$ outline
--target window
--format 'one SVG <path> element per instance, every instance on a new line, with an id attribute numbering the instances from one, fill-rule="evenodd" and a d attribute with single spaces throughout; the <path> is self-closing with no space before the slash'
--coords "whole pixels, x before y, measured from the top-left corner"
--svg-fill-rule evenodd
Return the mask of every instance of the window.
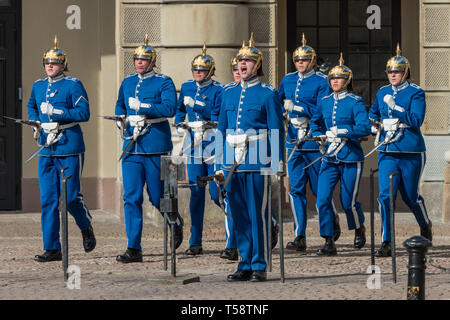
<path id="1" fill-rule="evenodd" d="M 319 64 L 325 63 L 330 67 L 337 65 L 340 52 L 343 53 L 345 64 L 352 69 L 354 76 L 353 87 L 355 94 L 362 96 L 367 106 L 371 104 L 379 88 L 388 82 L 384 71 L 387 60 L 394 55 L 396 45 L 400 40 L 400 0 L 296 0 L 298 1 L 288 1 L 287 13 L 295 12 L 295 14 L 288 14 L 287 20 L 288 26 L 288 49 L 289 57 L 301 43 L 301 34 L 305 34 L 308 44 L 316 50 Z M 292 63 L 288 63 L 289 72 L 296 70 Z M 379 15 L 373 11 L 373 7 L 378 10 Z M 367 14 L 369 6 L 372 10 Z"/>

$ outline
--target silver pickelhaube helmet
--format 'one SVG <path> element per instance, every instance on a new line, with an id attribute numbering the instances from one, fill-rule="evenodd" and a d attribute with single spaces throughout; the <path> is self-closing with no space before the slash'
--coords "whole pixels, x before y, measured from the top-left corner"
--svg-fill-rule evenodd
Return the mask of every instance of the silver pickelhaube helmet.
<path id="1" fill-rule="evenodd" d="M 196 56 L 191 63 L 191 71 L 198 70 L 200 70 L 209 71 L 205 79 L 208 79 L 214 75 L 215 67 L 215 62 L 212 56 L 211 56 L 207 54 L 206 43 L 204 43 L 202 51 L 202 54 Z"/>
<path id="2" fill-rule="evenodd" d="M 237 55 L 236 58 L 238 61 L 242 59 L 247 59 L 252 60 L 256 62 L 253 71 L 252 69 L 252 73 L 255 73 L 259 63 L 261 63 L 260 74 L 261 76 L 262 74 L 262 66 L 263 56 L 261 51 L 254 46 L 253 32 L 252 31 L 248 45 L 247 47 L 245 44 L 245 40 L 242 45 L 242 46 Z"/>
<path id="3" fill-rule="evenodd" d="M 150 60 L 150 65 L 155 62 L 156 58 L 156 51 L 148 44 L 149 42 L 149 38 L 147 33 L 144 40 L 144 44 L 138 47 L 134 50 L 133 57 L 135 59 L 139 59 Z"/>
<path id="4" fill-rule="evenodd" d="M 330 80 L 334 78 L 343 78 L 347 80 L 344 86 L 344 88 L 346 88 L 351 84 L 353 79 L 353 75 L 352 70 L 348 67 L 344 65 L 344 61 L 343 56 L 341 51 L 339 62 L 339 65 L 336 66 L 331 69 L 328 74 L 328 82 L 330 85 Z"/>
<path id="5" fill-rule="evenodd" d="M 401 55 L 400 45 L 398 43 L 397 45 L 396 52 L 396 56 L 393 57 L 389 59 L 386 65 L 386 72 L 393 71 L 399 71 L 404 72 L 404 74 L 401 81 L 405 81 L 409 74 L 410 68 L 410 64 L 407 58 Z"/>
<path id="6" fill-rule="evenodd" d="M 58 39 L 56 35 L 55 36 L 54 41 L 54 45 L 53 49 L 51 49 L 45 52 L 43 58 L 43 64 L 50 63 L 60 63 L 64 65 L 64 71 L 68 71 L 68 60 L 67 56 L 62 50 L 58 48 Z"/>
<path id="7" fill-rule="evenodd" d="M 311 60 L 311 61 L 308 66 L 307 71 L 311 70 L 314 65 L 316 58 L 316 53 L 314 49 L 306 44 L 306 39 L 304 33 L 302 33 L 302 45 L 297 48 L 296 49 L 293 53 L 293 61 L 294 63 L 299 60 Z"/>

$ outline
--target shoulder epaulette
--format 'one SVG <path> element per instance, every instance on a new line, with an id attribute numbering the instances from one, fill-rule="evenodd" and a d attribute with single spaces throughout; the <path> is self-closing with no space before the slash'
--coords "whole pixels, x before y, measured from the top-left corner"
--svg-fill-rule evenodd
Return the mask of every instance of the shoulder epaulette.
<path id="1" fill-rule="evenodd" d="M 79 81 L 79 79 L 75 77 L 71 77 L 67 76 L 63 79 L 68 80 L 70 80 L 75 82 Z"/>
<path id="2" fill-rule="evenodd" d="M 125 76 L 125 79 L 131 77 L 138 75 L 136 74 L 138 73 L 133 73 L 131 74 L 127 74 L 129 75 Z"/>
<path id="3" fill-rule="evenodd" d="M 418 90 L 423 90 L 421 87 L 414 83 L 410 83 L 410 86 Z"/>
<path id="4" fill-rule="evenodd" d="M 222 89 L 225 85 L 217 81 L 213 80 L 213 85 L 220 87 L 222 87 Z"/>
<path id="5" fill-rule="evenodd" d="M 237 83 L 234 82 L 230 83 L 223 88 L 226 90 L 228 90 L 237 86 L 238 84 L 239 86 L 239 82 Z"/>
<path id="6" fill-rule="evenodd" d="M 318 76 L 322 78 L 327 79 L 328 77 L 324 74 L 321 72 L 317 71 L 316 74 Z"/>
<path id="7" fill-rule="evenodd" d="M 323 100 L 332 96 L 334 94 L 332 93 L 327 96 L 325 96 L 321 99 Z"/>
<path id="8" fill-rule="evenodd" d="M 261 82 L 261 86 L 265 88 L 267 88 L 272 91 L 273 91 L 277 90 L 271 85 L 266 83 Z"/>
<path id="9" fill-rule="evenodd" d="M 362 99 L 363 98 L 359 96 L 352 93 L 349 93 L 348 96 L 356 100 Z"/>
<path id="10" fill-rule="evenodd" d="M 163 74 L 157 73 L 155 73 L 156 78 L 157 77 L 164 78 L 168 78 L 168 76 Z"/>
<path id="11" fill-rule="evenodd" d="M 48 79 L 46 78 L 39 78 L 41 79 L 37 79 L 35 82 L 35 83 L 40 82 L 42 82 Z"/>

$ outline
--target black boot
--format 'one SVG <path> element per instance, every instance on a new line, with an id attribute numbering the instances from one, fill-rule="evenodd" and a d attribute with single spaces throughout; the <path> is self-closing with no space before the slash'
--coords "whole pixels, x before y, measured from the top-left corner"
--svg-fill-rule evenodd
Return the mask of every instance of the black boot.
<path id="1" fill-rule="evenodd" d="M 96 239 L 93 230 L 92 225 L 90 225 L 88 229 L 84 230 L 81 231 L 83 240 L 83 245 L 85 252 L 89 252 L 93 250 L 96 246 Z"/>
<path id="2" fill-rule="evenodd" d="M 384 243 L 383 241 L 381 248 L 377 250 L 376 249 L 375 256 L 378 257 L 387 257 L 391 256 L 391 244 L 389 241 L 385 241 Z"/>
<path id="3" fill-rule="evenodd" d="M 232 281 L 249 281 L 252 275 L 252 271 L 250 270 L 238 270 L 238 271 L 234 273 L 227 276 L 227 280 L 231 282 Z"/>
<path id="4" fill-rule="evenodd" d="M 119 255 L 116 257 L 116 261 L 124 263 L 143 262 L 143 258 L 142 253 L 140 250 L 129 248 L 128 247 L 126 251 L 123 255 Z"/>
<path id="5" fill-rule="evenodd" d="M 262 282 L 267 280 L 267 276 L 265 271 L 255 270 L 252 274 L 250 278 L 250 281 L 253 282 Z"/>
<path id="6" fill-rule="evenodd" d="M 58 261 L 62 261 L 62 257 L 61 250 L 47 250 L 41 255 L 36 255 L 34 258 L 35 261 L 42 262 Z"/>
<path id="7" fill-rule="evenodd" d="M 298 251 L 305 252 L 306 250 L 306 238 L 302 236 L 297 236 L 294 241 L 288 242 L 285 249 Z"/>
<path id="8" fill-rule="evenodd" d="M 325 245 L 320 249 L 317 252 L 318 255 L 330 256 L 338 254 L 335 246 L 334 241 L 331 237 L 326 237 L 325 240 Z"/>
<path id="9" fill-rule="evenodd" d="M 341 230 L 339 222 L 339 217 L 337 213 L 334 218 L 334 233 L 333 240 L 336 241 L 338 240 L 341 234 Z"/>
<path id="10" fill-rule="evenodd" d="M 238 250 L 235 248 L 227 248 L 221 252 L 220 257 L 220 258 L 229 260 L 233 261 L 237 261 L 238 259 Z"/>
<path id="11" fill-rule="evenodd" d="M 190 246 L 184 253 L 184 254 L 189 255 L 198 255 L 203 254 L 202 247 L 203 246 Z"/>
<path id="12" fill-rule="evenodd" d="M 425 228 L 421 228 L 420 231 L 421 236 L 425 237 L 426 238 L 431 242 L 432 242 L 432 224 L 431 219 L 428 224 Z"/>
<path id="13" fill-rule="evenodd" d="M 355 229 L 354 246 L 354 248 L 359 249 L 360 249 L 364 246 L 366 242 L 366 238 L 365 229 L 364 225 L 361 225 L 361 227 L 357 229 Z"/>

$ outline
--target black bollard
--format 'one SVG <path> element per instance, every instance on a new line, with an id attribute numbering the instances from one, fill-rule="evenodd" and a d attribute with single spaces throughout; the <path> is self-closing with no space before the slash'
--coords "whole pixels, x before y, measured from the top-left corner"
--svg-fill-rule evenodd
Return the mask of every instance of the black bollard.
<path id="1" fill-rule="evenodd" d="M 407 250 L 409 254 L 408 273 L 407 300 L 425 300 L 425 279 L 426 259 L 425 254 L 430 246 L 431 242 L 423 236 L 415 236 L 402 243 Z"/>
<path id="2" fill-rule="evenodd" d="M 62 264 L 64 277 L 64 281 L 68 281 L 68 268 L 69 264 L 68 257 L 68 226 L 67 191 L 67 180 L 71 178 L 72 174 L 67 177 L 65 175 L 65 171 L 69 168 L 62 168 L 61 171 L 61 223 L 62 235 L 61 233 L 62 241 Z"/>

